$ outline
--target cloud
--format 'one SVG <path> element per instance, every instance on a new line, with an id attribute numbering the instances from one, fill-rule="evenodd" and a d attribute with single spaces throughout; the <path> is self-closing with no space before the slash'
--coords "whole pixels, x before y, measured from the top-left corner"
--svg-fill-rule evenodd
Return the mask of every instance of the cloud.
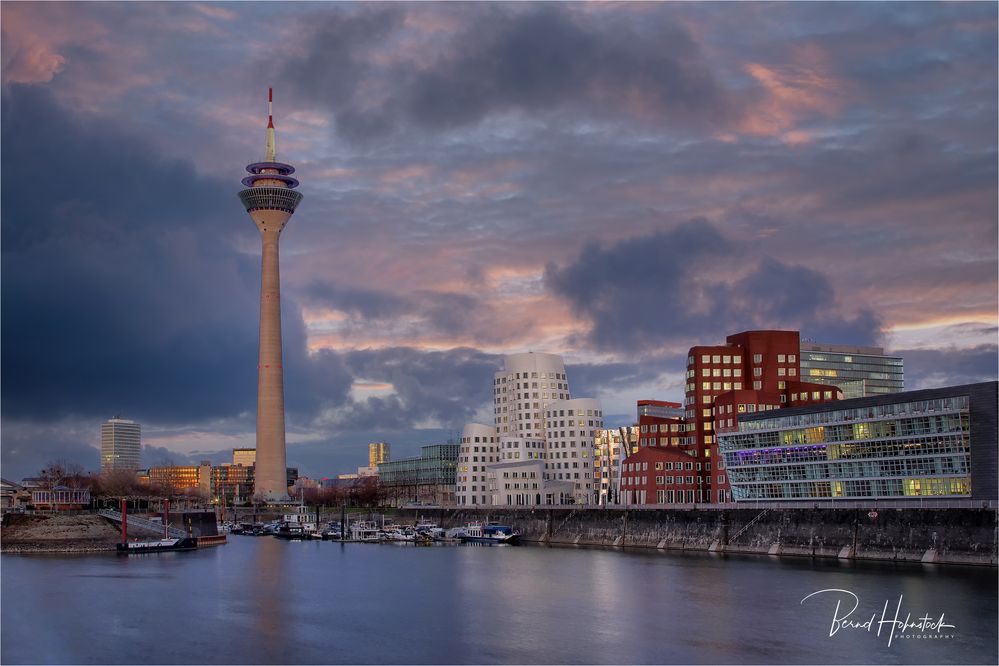
<path id="1" fill-rule="evenodd" d="M 729 103 L 700 54 L 698 45 L 682 27 L 660 14 L 656 31 L 617 24 L 614 30 L 605 29 L 593 18 L 558 5 L 480 5 L 449 32 L 449 40 L 429 45 L 413 57 L 384 68 L 377 67 L 376 48 L 406 40 L 400 30 L 417 24 L 403 19 L 410 13 L 433 13 L 440 8 L 381 8 L 351 12 L 336 12 L 310 24 L 305 52 L 288 60 L 280 76 L 295 85 L 299 93 L 328 108 L 336 115 L 339 134 L 359 141 L 393 132 L 407 125 L 438 131 L 477 124 L 488 117 L 518 112 L 541 113 L 557 110 L 564 114 L 609 118 L 624 113 L 634 119 L 665 119 L 689 127 L 700 127 L 733 115 Z"/>
<path id="2" fill-rule="evenodd" d="M 552 291 L 568 301 L 576 314 L 590 322 L 587 341 L 599 350 L 636 353 L 654 351 L 669 343 L 709 344 L 732 332 L 756 328 L 794 328 L 809 336 L 856 344 L 872 342 L 880 336 L 878 319 L 867 309 L 852 317 L 837 316 L 833 289 L 825 276 L 809 267 L 785 264 L 768 256 L 758 260 L 722 235 L 713 225 L 704 220 L 694 220 L 669 229 L 607 245 L 588 244 L 576 259 L 564 266 L 548 264 L 545 274 L 546 283 Z"/>
<path id="3" fill-rule="evenodd" d="M 891 355 L 901 356 L 904 360 L 905 380 L 905 390 L 942 387 L 996 380 L 999 375 L 999 345 L 977 345 L 970 348 L 912 349 L 892 350 Z"/>

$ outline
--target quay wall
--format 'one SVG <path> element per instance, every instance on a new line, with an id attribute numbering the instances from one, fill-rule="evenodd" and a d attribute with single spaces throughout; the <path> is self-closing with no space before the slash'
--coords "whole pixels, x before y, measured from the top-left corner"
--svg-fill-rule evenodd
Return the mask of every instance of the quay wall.
<path id="1" fill-rule="evenodd" d="M 446 528 L 484 520 L 515 526 L 525 541 L 564 545 L 653 548 L 669 551 L 696 551 L 961 564 L 997 565 L 997 510 L 993 508 L 878 508 L 876 512 L 855 508 L 806 508 L 650 509 L 553 508 L 516 509 L 508 507 L 490 507 L 486 509 L 408 509 L 399 511 L 399 519 L 431 518 Z"/>

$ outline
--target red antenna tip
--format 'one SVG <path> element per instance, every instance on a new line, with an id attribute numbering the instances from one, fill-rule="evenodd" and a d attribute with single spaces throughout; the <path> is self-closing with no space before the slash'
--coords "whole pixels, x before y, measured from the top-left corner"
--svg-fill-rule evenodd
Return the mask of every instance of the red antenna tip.
<path id="1" fill-rule="evenodd" d="M 273 100 L 272 88 L 269 88 L 268 91 L 269 102 L 272 102 Z"/>
<path id="2" fill-rule="evenodd" d="M 268 124 L 268 128 L 272 128 L 274 127 L 273 123 L 272 116 L 269 115 Z"/>

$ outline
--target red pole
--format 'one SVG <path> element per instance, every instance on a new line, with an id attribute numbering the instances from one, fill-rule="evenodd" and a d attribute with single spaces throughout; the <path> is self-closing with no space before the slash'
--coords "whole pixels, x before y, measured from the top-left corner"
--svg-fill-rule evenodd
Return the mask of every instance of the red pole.
<path id="1" fill-rule="evenodd" d="M 122 526 L 122 543 L 127 543 L 127 501 L 124 497 L 121 502 Z"/>
<path id="2" fill-rule="evenodd" d="M 169 510 L 169 499 L 164 500 L 164 515 L 163 519 L 164 529 L 164 540 L 168 537 Z"/>

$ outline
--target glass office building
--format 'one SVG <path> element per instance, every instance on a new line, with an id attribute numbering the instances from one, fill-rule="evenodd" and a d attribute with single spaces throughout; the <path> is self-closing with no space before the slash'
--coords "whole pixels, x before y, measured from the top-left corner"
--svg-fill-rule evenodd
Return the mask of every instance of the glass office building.
<path id="1" fill-rule="evenodd" d="M 836 386 L 842 390 L 846 399 L 900 392 L 904 390 L 904 363 L 902 357 L 885 356 L 883 348 L 820 344 L 802 341 L 800 345 L 800 380 L 809 382 Z"/>
<path id="2" fill-rule="evenodd" d="M 378 467 L 380 484 L 387 492 L 391 501 L 398 503 L 408 501 L 446 505 L 453 505 L 456 485 L 456 472 L 459 444 L 435 444 L 421 447 L 421 456 L 380 463 Z"/>
<path id="3" fill-rule="evenodd" d="M 996 499 L 997 382 L 916 391 L 833 402 L 810 406 L 739 415 L 739 431 L 718 436 L 735 501 L 756 501 L 942 497 Z"/>

